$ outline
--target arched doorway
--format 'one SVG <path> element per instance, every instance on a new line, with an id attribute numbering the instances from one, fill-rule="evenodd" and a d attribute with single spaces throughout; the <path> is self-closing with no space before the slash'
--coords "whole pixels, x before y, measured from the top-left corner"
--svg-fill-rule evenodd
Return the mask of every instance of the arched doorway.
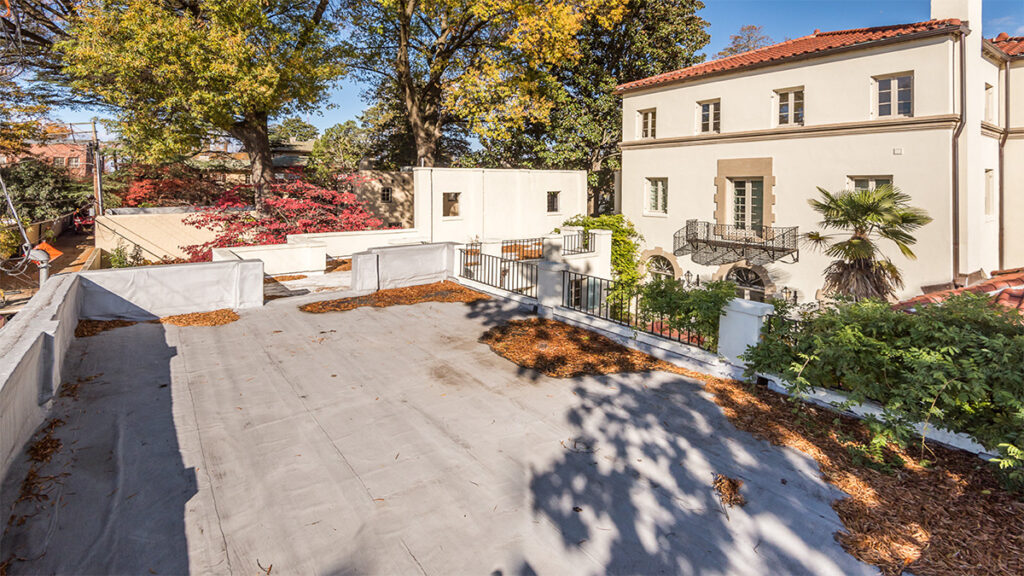
<path id="1" fill-rule="evenodd" d="M 726 276 L 726 280 L 735 283 L 737 287 L 736 290 L 737 297 L 749 300 L 761 302 L 765 301 L 765 283 L 763 277 L 751 268 L 741 267 L 735 267 L 730 269 Z"/>
<path id="2" fill-rule="evenodd" d="M 663 279 L 675 279 L 675 274 L 674 266 L 665 256 L 654 255 L 647 260 L 646 269 L 652 280 Z"/>

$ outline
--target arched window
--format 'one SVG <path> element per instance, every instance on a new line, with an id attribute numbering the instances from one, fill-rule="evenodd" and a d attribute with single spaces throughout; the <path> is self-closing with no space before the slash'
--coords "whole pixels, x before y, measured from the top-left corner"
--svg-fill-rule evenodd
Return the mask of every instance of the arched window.
<path id="1" fill-rule="evenodd" d="M 749 300 L 764 302 L 765 298 L 765 283 L 761 276 L 756 272 L 750 268 L 737 267 L 730 269 L 726 276 L 726 280 L 735 283 L 737 286 L 736 291 L 737 297 Z"/>
<path id="2" fill-rule="evenodd" d="M 671 279 L 675 279 L 675 272 L 672 264 L 666 257 L 654 255 L 647 262 L 647 271 L 652 279 L 666 278 Z"/>

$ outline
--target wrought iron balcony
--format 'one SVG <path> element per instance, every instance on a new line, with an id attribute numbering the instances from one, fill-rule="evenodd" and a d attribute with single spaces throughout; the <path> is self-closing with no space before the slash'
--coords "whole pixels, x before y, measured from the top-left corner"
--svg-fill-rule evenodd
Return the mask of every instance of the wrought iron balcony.
<path id="1" fill-rule="evenodd" d="M 798 240 L 798 227 L 782 227 L 754 226 L 746 228 L 688 219 L 684 228 L 677 231 L 674 236 L 674 253 L 678 256 L 691 255 L 694 262 L 705 265 L 720 265 L 744 260 L 751 264 L 763 265 L 780 260 L 791 255 L 795 263 L 799 259 Z"/>

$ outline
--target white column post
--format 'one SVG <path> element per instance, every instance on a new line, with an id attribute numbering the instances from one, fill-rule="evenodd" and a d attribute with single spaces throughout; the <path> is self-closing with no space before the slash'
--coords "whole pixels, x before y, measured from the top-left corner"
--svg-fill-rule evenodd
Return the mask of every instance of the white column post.
<path id="1" fill-rule="evenodd" d="M 559 234 L 551 234 L 543 237 L 543 259 L 547 261 L 556 262 L 562 262 L 563 260 L 562 252 L 563 246 L 563 237 Z"/>
<path id="2" fill-rule="evenodd" d="M 719 355 L 724 357 L 732 364 L 738 366 L 746 365 L 739 357 L 746 352 L 748 348 L 755 345 L 759 342 L 762 328 L 768 315 L 774 313 L 774 306 L 766 303 L 734 298 L 724 308 L 720 320 L 718 350 Z"/>
<path id="3" fill-rule="evenodd" d="M 537 298 L 539 303 L 538 315 L 544 317 L 550 317 L 554 308 L 563 304 L 563 272 L 568 269 L 568 264 L 546 260 L 542 260 L 537 263 Z"/>
<path id="4" fill-rule="evenodd" d="M 593 275 L 601 278 L 612 279 L 612 240 L 613 232 L 609 230 L 600 229 L 596 229 L 591 231 L 595 236 L 595 263 Z"/>

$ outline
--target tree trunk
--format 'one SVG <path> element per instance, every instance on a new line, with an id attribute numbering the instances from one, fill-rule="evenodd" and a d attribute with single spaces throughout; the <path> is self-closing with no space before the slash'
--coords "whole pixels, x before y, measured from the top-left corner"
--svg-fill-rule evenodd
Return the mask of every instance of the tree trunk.
<path id="1" fill-rule="evenodd" d="M 254 204 L 258 213 L 263 211 L 263 201 L 266 197 L 269 187 L 274 182 L 273 164 L 269 138 L 267 114 L 260 114 L 248 117 L 234 126 L 231 130 L 231 135 L 240 141 L 248 155 L 251 163 L 251 182 L 254 193 Z"/>
<path id="2" fill-rule="evenodd" d="M 408 116 L 417 151 L 416 166 L 433 167 L 437 157 L 437 147 L 441 132 L 440 112 L 441 102 L 441 93 L 439 82 L 432 80 L 422 87 L 418 86 L 412 72 L 409 52 L 412 32 L 412 19 L 417 6 L 417 0 L 406 0 L 399 18 L 399 41 L 395 64 L 396 78 Z"/>

